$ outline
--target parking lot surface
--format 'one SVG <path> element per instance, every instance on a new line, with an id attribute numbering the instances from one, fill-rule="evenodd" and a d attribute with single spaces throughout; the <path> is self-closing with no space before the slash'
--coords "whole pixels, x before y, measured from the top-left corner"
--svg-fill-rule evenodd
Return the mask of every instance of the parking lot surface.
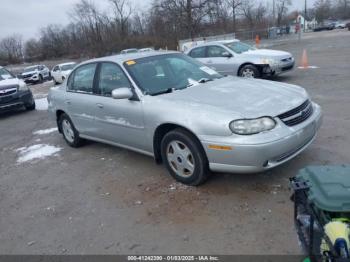
<path id="1" fill-rule="evenodd" d="M 45 97 L 52 82 L 31 86 L 40 106 L 38 110 L 31 112 L 22 111 L 0 115 L 0 254 L 201 254 L 301 254 L 293 222 L 293 206 L 289 199 L 288 178 L 297 175 L 298 170 L 308 165 L 350 164 L 350 120 L 350 86 L 349 81 L 350 63 L 350 32 L 343 30 L 308 34 L 300 43 L 296 40 L 280 42 L 272 48 L 290 51 L 299 63 L 305 48 L 311 65 L 316 67 L 308 69 L 296 69 L 273 80 L 301 85 L 308 91 L 313 100 L 322 106 L 324 114 L 324 123 L 315 142 L 304 152 L 293 160 L 282 166 L 263 174 L 214 174 L 205 185 L 195 188 L 175 183 L 164 168 L 155 164 L 152 158 L 122 149 L 92 142 L 78 149 L 69 148 L 56 130 L 54 121 L 50 120 L 40 98 Z M 38 148 L 42 148 L 40 158 L 34 158 Z"/>

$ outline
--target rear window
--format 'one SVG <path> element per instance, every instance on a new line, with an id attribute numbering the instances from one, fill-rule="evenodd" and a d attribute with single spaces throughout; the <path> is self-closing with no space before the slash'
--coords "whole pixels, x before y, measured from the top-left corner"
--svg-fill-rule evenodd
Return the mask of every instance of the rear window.
<path id="1" fill-rule="evenodd" d="M 68 90 L 71 91 L 86 93 L 93 93 L 93 85 L 96 68 L 96 63 L 92 63 L 94 64 L 89 64 L 81 66 L 74 71 L 74 72 L 69 79 L 68 84 Z"/>

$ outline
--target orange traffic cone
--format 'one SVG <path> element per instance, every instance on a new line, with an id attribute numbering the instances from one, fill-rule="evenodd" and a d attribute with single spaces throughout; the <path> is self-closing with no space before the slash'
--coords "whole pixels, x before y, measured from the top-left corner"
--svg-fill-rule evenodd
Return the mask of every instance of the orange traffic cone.
<path id="1" fill-rule="evenodd" d="M 303 51 L 302 59 L 301 60 L 301 64 L 300 68 L 306 69 L 309 68 L 308 59 L 307 52 L 305 48 Z"/>
<path id="2" fill-rule="evenodd" d="M 257 49 L 259 47 L 260 43 L 260 39 L 259 35 L 256 35 L 255 41 Z"/>

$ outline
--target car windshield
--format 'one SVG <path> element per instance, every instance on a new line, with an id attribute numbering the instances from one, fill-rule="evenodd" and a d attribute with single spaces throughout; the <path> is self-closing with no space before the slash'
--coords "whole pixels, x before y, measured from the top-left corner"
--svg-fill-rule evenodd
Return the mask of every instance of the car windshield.
<path id="1" fill-rule="evenodd" d="M 8 71 L 4 68 L 0 68 L 0 80 L 2 80 L 11 79 L 15 77 Z"/>
<path id="2" fill-rule="evenodd" d="M 167 54 L 165 55 L 160 55 L 126 61 L 124 65 L 134 80 L 145 94 L 154 95 L 172 91 L 173 90 L 184 89 L 188 87 L 223 77 L 219 73 L 189 57 L 181 54 Z"/>
<path id="3" fill-rule="evenodd" d="M 66 71 L 71 70 L 75 67 L 76 64 L 65 64 L 67 65 L 62 65 L 61 68 L 62 71 Z"/>
<path id="4" fill-rule="evenodd" d="M 35 71 L 38 67 L 39 66 L 30 66 L 32 67 L 28 67 L 24 69 L 24 73 Z"/>
<path id="5" fill-rule="evenodd" d="M 252 50 L 257 50 L 254 47 L 244 43 L 240 42 L 231 42 L 224 44 L 224 45 L 236 53 L 239 54 Z"/>

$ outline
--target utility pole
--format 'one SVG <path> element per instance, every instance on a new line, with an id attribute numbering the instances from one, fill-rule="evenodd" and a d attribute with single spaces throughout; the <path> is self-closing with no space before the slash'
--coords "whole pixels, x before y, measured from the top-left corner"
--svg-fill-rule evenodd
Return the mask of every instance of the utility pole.
<path id="1" fill-rule="evenodd" d="M 273 0 L 273 21 L 272 25 L 275 26 L 275 0 Z"/>
<path id="2" fill-rule="evenodd" d="M 307 0 L 305 0 L 305 4 L 304 17 L 304 33 L 306 30 L 306 26 L 307 12 Z"/>

